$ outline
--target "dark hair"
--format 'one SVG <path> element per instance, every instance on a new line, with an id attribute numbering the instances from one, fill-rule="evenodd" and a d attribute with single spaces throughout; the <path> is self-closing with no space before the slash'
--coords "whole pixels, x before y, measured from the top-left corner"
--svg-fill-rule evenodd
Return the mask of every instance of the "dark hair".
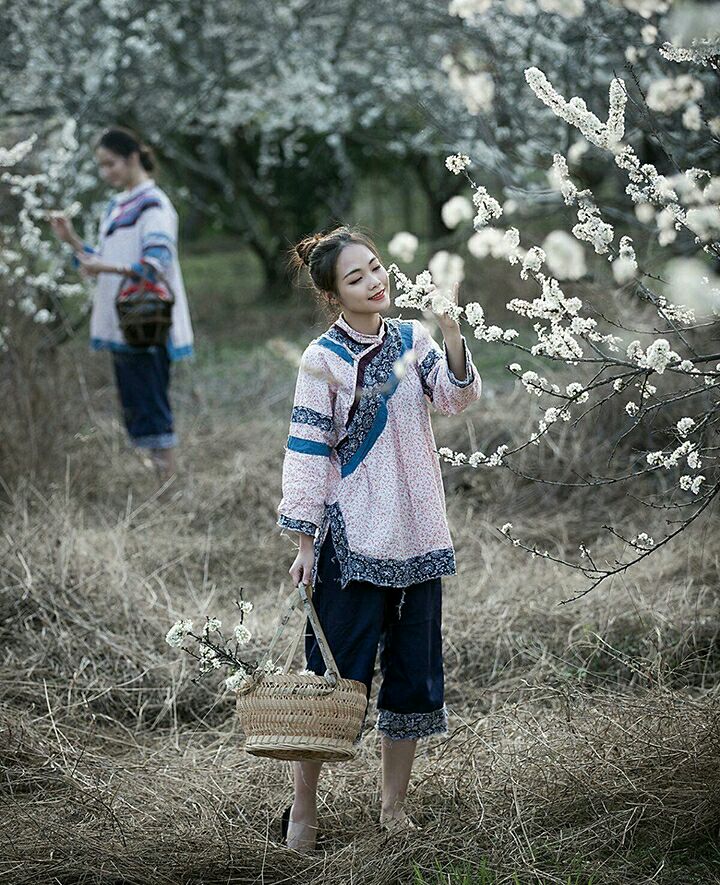
<path id="1" fill-rule="evenodd" d="M 337 293 L 336 266 L 339 255 L 346 246 L 357 244 L 365 246 L 380 259 L 378 249 L 370 237 L 360 231 L 343 225 L 329 231 L 306 237 L 296 244 L 291 251 L 290 264 L 298 273 L 305 265 L 308 269 L 314 287 L 318 294 L 329 302 Z"/>
<path id="2" fill-rule="evenodd" d="M 119 126 L 115 126 L 104 130 L 96 142 L 95 148 L 102 147 L 113 153 L 128 159 L 133 153 L 138 152 L 141 165 L 148 172 L 154 171 L 156 167 L 156 162 L 153 150 L 142 142 L 132 130 Z"/>

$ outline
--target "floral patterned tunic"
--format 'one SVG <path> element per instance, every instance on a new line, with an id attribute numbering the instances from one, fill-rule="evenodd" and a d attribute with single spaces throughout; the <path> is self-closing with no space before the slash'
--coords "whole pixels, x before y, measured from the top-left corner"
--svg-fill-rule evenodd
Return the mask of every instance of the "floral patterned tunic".
<path id="1" fill-rule="evenodd" d="M 172 324 L 167 344 L 170 360 L 178 360 L 193 356 L 193 332 L 182 275 L 177 254 L 178 215 L 164 191 L 150 178 L 132 189 L 116 195 L 107 206 L 100 224 L 97 248 L 84 244 L 84 251 L 98 254 L 108 265 L 131 266 L 135 274 L 154 280 L 158 272 L 165 276 L 175 295 L 175 302 L 172 309 Z M 96 350 L 132 351 L 124 342 L 117 315 L 115 299 L 122 277 L 117 274 L 102 273 L 97 278 L 90 323 L 91 347 Z"/>
<path id="2" fill-rule="evenodd" d="M 406 587 L 436 577 L 455 574 L 455 556 L 447 523 L 443 484 L 428 408 L 430 402 L 441 414 L 458 414 L 481 395 L 481 381 L 463 338 L 466 367 L 466 380 L 458 381 L 450 371 L 445 353 L 418 320 L 385 319 L 377 335 L 362 334 L 350 327 L 341 315 L 331 328 L 307 347 L 300 366 L 283 469 L 279 526 L 315 536 L 315 576 L 321 545 L 330 530 L 340 564 L 343 588 L 350 580 L 365 580 L 379 586 Z M 413 351 L 414 363 L 397 362 Z"/>

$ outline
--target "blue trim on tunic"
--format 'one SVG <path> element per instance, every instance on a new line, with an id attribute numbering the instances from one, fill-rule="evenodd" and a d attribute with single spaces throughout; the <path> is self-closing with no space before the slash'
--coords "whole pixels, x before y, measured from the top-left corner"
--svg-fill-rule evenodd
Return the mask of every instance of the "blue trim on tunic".
<path id="1" fill-rule="evenodd" d="M 281 514 L 277 521 L 278 526 L 312 536 L 313 538 L 315 535 L 318 527 L 312 522 L 291 518 Z"/>
<path id="2" fill-rule="evenodd" d="M 129 267 L 133 274 L 141 278 L 145 278 L 151 283 L 155 283 L 157 279 L 155 268 L 151 265 L 140 262 L 136 262 Z"/>
<path id="3" fill-rule="evenodd" d="M 365 438 L 360 445 L 349 461 L 342 465 L 341 470 L 341 475 L 343 479 L 354 471 L 365 458 L 385 428 L 387 421 L 388 414 L 385 399 L 381 399 L 375 418 Z M 392 393 L 388 393 L 388 398 Z"/>
<path id="4" fill-rule="evenodd" d="M 141 243 L 144 248 L 148 243 L 161 245 L 166 244 L 174 245 L 175 241 L 172 236 L 162 231 L 150 231 L 152 232 L 147 232 L 142 235 Z"/>
<path id="5" fill-rule="evenodd" d="M 95 249 L 86 243 L 83 243 L 83 252 L 87 254 L 95 254 Z M 78 269 L 80 266 L 80 262 L 74 253 L 71 258 L 71 265 L 74 269 Z"/>
<path id="6" fill-rule="evenodd" d="M 326 504 L 322 524 L 314 542 L 315 559 L 313 564 L 312 583 L 316 582 L 320 554 L 326 535 L 330 532 L 340 567 L 343 588 L 352 580 L 369 581 L 377 586 L 392 587 L 408 587 L 433 578 L 456 574 L 455 552 L 453 547 L 438 549 L 403 560 L 376 558 L 352 551 L 349 546 L 344 518 L 339 503 L 335 502 L 331 505 Z"/>
<path id="7" fill-rule="evenodd" d="M 128 209 L 124 210 L 109 224 L 104 236 L 108 238 L 117 230 L 121 228 L 130 227 L 134 226 L 142 214 L 149 209 L 162 207 L 158 197 L 148 195 L 141 200 L 138 204 L 132 205 Z"/>
<path id="8" fill-rule="evenodd" d="M 317 427 L 321 430 L 331 433 L 334 428 L 332 417 L 318 412 L 308 407 L 296 406 L 292 408 L 291 419 L 291 423 L 304 424 Z"/>
<path id="9" fill-rule="evenodd" d="M 148 245 L 142 247 L 142 258 L 145 259 L 149 258 L 157 261 L 163 268 L 167 268 L 170 264 L 172 260 L 172 251 L 170 247 L 164 244 L 157 243 Z"/>
<path id="10" fill-rule="evenodd" d="M 324 456 L 329 457 L 331 453 L 330 447 L 326 444 L 293 436 L 289 436 L 287 443 L 288 450 L 294 451 L 305 454 Z"/>
<path id="11" fill-rule="evenodd" d="M 351 474 L 355 470 L 368 454 L 384 430 L 387 423 L 388 414 L 387 403 L 397 389 L 401 379 L 393 372 L 393 377 L 389 384 L 389 389 L 380 394 L 377 412 L 371 426 L 362 442 L 349 460 L 341 466 L 341 477 L 345 477 Z M 411 322 L 399 322 L 399 327 L 401 342 L 399 358 L 408 350 L 412 348 L 413 340 L 413 327 Z"/>
<path id="12" fill-rule="evenodd" d="M 135 348 L 124 343 L 100 338 L 92 338 L 90 342 L 91 349 L 96 351 L 105 350 L 127 353 L 139 353 L 146 352 L 147 348 Z M 194 353 L 194 349 L 192 344 L 184 345 L 181 347 L 175 347 L 169 339 L 166 345 L 170 359 L 176 361 L 191 357 Z"/>
<path id="13" fill-rule="evenodd" d="M 346 362 L 352 365 L 354 361 L 352 354 L 344 347 L 340 344 L 325 336 L 323 336 L 315 342 L 320 346 L 325 348 L 333 352 Z"/>
<path id="14" fill-rule="evenodd" d="M 401 336 L 403 343 L 403 352 L 406 350 L 411 349 L 413 345 L 414 329 L 411 321 L 402 321 L 399 323 Z"/>

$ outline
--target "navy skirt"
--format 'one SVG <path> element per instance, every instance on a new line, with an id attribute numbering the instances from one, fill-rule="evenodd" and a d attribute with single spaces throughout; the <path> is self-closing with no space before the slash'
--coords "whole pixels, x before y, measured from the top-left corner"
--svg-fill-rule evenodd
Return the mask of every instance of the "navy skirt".
<path id="1" fill-rule="evenodd" d="M 143 350 L 135 349 L 131 351 L 113 351 L 112 357 L 124 422 L 131 441 L 136 447 L 156 449 L 170 448 L 177 445 L 177 437 L 174 431 L 174 422 L 168 395 L 170 380 L 170 360 L 166 347 L 154 346 Z"/>

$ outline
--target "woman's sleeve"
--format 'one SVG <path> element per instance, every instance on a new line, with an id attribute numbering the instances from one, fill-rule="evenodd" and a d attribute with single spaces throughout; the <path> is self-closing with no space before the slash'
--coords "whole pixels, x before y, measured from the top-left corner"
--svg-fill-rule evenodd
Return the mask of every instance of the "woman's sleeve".
<path id="1" fill-rule="evenodd" d="M 140 236 L 141 253 L 138 261 L 131 265 L 131 271 L 137 276 L 146 278 L 154 283 L 159 275 L 166 275 L 176 252 L 178 227 L 177 214 L 171 204 L 164 201 L 150 207 L 143 212 L 138 221 Z"/>
<path id="2" fill-rule="evenodd" d="M 87 254 L 95 254 L 97 250 L 87 243 L 83 242 L 83 252 Z M 78 269 L 80 266 L 80 262 L 73 252 L 71 259 L 71 265 L 74 269 Z"/>
<path id="3" fill-rule="evenodd" d="M 479 399 L 481 392 L 481 379 L 474 364 L 464 336 L 462 338 L 462 344 L 465 357 L 465 379 L 461 381 L 456 378 L 449 367 L 446 348 L 441 348 L 432 337 L 421 322 L 415 320 L 413 346 L 417 359 L 417 367 L 424 392 L 437 410 L 443 414 L 455 414 L 461 412 L 471 403 Z"/>
<path id="4" fill-rule="evenodd" d="M 322 356 L 306 349 L 299 370 L 283 467 L 282 484 L 282 500 L 278 508 L 279 513 L 278 526 L 313 536 L 323 519 L 331 463 L 330 457 L 337 438 L 333 420 L 335 396 L 335 388 Z"/>

